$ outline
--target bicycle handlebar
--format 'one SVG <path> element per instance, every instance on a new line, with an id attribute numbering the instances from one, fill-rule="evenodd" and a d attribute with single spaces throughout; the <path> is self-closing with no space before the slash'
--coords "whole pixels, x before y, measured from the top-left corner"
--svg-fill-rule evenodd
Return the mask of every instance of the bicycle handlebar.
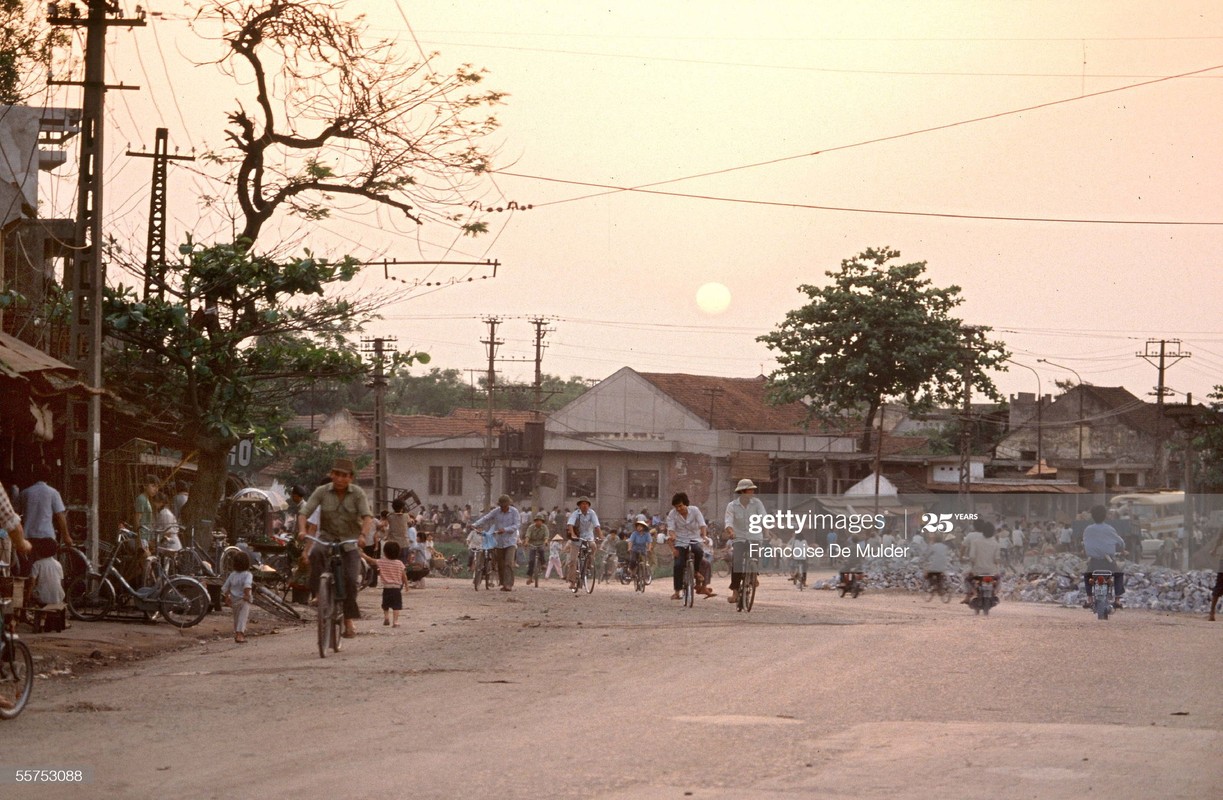
<path id="1" fill-rule="evenodd" d="M 341 545 L 358 542 L 358 539 L 350 539 L 335 541 L 324 540 L 312 535 L 306 534 L 303 538 L 308 539 L 320 544 L 328 546 Z"/>

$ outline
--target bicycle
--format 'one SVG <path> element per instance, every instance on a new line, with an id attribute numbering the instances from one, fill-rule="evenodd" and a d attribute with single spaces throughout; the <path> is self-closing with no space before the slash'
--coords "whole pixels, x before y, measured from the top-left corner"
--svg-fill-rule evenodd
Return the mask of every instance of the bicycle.
<path id="1" fill-rule="evenodd" d="M 18 638 L 17 634 L 9 631 L 9 624 L 12 602 L 9 598 L 0 599 L 0 719 L 13 719 L 21 713 L 31 697 L 34 678 L 33 660 L 28 646 Z M 8 577 L 8 564 L 0 561 L 0 577 Z"/>
<path id="2" fill-rule="evenodd" d="M 930 603 L 936 594 L 940 597 L 943 603 L 949 603 L 951 595 L 947 588 L 947 583 L 945 574 L 941 572 L 929 572 L 925 575 L 927 583 L 927 593 L 926 600 Z"/>
<path id="3" fill-rule="evenodd" d="M 806 560 L 795 562 L 795 570 L 792 575 L 791 580 L 800 592 L 805 590 L 807 583 L 807 577 L 808 573 Z"/>
<path id="4" fill-rule="evenodd" d="M 635 591 L 644 593 L 646 587 L 652 580 L 652 570 L 650 569 L 648 557 L 644 554 L 640 554 L 637 559 L 633 577 L 634 581 Z"/>
<path id="5" fill-rule="evenodd" d="M 482 581 L 485 585 L 485 589 L 489 591 L 493 588 L 493 568 L 491 550 L 479 549 L 475 553 L 472 571 L 473 575 L 473 588 L 478 592 Z"/>
<path id="6" fill-rule="evenodd" d="M 738 612 L 750 612 L 754 604 L 755 595 L 759 584 L 758 575 L 760 566 L 760 562 L 758 558 L 747 556 L 744 564 L 746 568 L 740 585 L 736 607 Z"/>
<path id="7" fill-rule="evenodd" d="M 589 542 L 585 540 L 580 540 L 575 568 L 575 581 L 571 588 L 572 592 L 576 595 L 580 588 L 585 590 L 587 594 L 593 593 L 595 586 L 595 560 L 592 556 Z"/>
<path id="8" fill-rule="evenodd" d="M 105 546 L 109 551 L 99 572 L 92 571 L 75 579 L 66 590 L 66 602 L 70 613 L 76 620 L 95 621 L 101 619 L 118 606 L 141 612 L 148 621 L 158 614 L 175 627 L 186 628 L 197 624 L 208 614 L 211 604 L 207 589 L 198 581 L 190 577 L 169 575 L 163 565 L 161 555 L 147 557 L 149 584 L 138 588 L 133 587 L 115 565 L 120 553 L 128 545 L 140 553 L 139 534 L 121 526 L 115 546 Z"/>
<path id="9" fill-rule="evenodd" d="M 320 658 L 326 658 L 328 648 L 337 653 L 343 648 L 341 641 L 344 623 L 343 608 L 346 592 L 343 553 L 357 549 L 357 540 L 351 539 L 334 542 L 327 541 L 307 534 L 306 538 L 325 549 L 326 557 L 324 572 L 320 575 L 317 596 L 318 647 Z"/>
<path id="10" fill-rule="evenodd" d="M 681 599 L 684 606 L 690 608 L 694 606 L 695 592 L 695 577 L 696 573 L 694 556 L 692 548 L 688 546 L 685 566 L 681 586 Z"/>
<path id="11" fill-rule="evenodd" d="M 537 589 L 539 585 L 540 574 L 546 568 L 547 558 L 546 549 L 542 546 L 535 545 L 531 547 L 528 563 L 528 584 L 533 583 Z"/>

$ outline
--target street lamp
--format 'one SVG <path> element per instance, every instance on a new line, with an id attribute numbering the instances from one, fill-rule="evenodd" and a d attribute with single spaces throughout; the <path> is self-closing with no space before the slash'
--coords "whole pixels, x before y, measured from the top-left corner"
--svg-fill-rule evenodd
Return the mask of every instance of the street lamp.
<path id="1" fill-rule="evenodd" d="M 1044 473 L 1042 469 L 1043 461 L 1043 427 L 1042 423 L 1043 399 L 1043 393 L 1042 382 L 1039 373 L 1033 368 L 1008 358 L 1007 362 L 1031 371 L 1037 379 L 1038 383 L 1037 404 L 1037 427 L 1038 431 L 1037 450 L 1037 477 Z"/>
<path id="2" fill-rule="evenodd" d="M 1083 456 L 1083 449 L 1084 397 L 1083 382 L 1080 375 L 1072 368 L 1042 358 L 1038 358 L 1038 363 L 1043 363 L 1072 372 L 1075 376 L 1078 383 L 1079 404 L 1078 417 L 1078 459 L 1079 485 L 1082 486 Z"/>

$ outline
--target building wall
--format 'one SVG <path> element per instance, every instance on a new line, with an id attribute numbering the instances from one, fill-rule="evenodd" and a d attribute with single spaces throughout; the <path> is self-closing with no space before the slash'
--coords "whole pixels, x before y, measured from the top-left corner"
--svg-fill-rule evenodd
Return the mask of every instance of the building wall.
<path id="1" fill-rule="evenodd" d="M 594 389 L 587 392 L 550 417 L 547 423 L 547 431 L 559 433 L 578 431 L 589 433 L 649 434 L 663 434 L 670 431 L 691 431 L 708 430 L 707 424 L 662 393 L 658 389 L 626 367 L 607 379 Z"/>

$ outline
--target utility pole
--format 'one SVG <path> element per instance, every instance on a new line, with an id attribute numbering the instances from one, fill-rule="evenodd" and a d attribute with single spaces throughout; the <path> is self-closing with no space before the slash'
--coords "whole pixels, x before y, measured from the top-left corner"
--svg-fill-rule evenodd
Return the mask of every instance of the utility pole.
<path id="1" fill-rule="evenodd" d="M 960 445 L 960 461 L 958 495 L 965 501 L 966 507 L 971 505 L 971 477 L 972 435 L 971 400 L 977 328 L 969 326 L 964 329 L 967 335 L 962 363 L 963 381 L 963 391 Z"/>
<path id="2" fill-rule="evenodd" d="M 488 338 L 480 341 L 486 345 L 488 360 L 486 383 L 487 413 L 484 455 L 479 470 L 484 486 L 484 510 L 492 506 L 492 480 L 493 472 L 494 394 L 496 378 L 495 368 L 497 347 L 505 342 L 496 338 L 496 330 L 501 320 L 495 316 L 482 319 L 489 327 Z"/>
<path id="3" fill-rule="evenodd" d="M 154 292 L 158 298 L 164 297 L 166 261 L 166 219 L 168 162 L 173 161 L 195 161 L 194 156 L 170 155 L 168 151 L 168 128 L 158 127 L 156 131 L 153 153 L 128 151 L 126 155 L 130 157 L 144 157 L 154 159 L 150 195 L 149 222 L 143 297 L 147 301 Z"/>
<path id="4" fill-rule="evenodd" d="M 387 385 L 384 368 L 386 354 L 396 351 L 396 337 L 362 338 L 361 343 L 361 351 L 373 354 L 373 373 L 371 383 L 367 385 L 374 390 L 375 402 L 374 428 L 375 448 L 375 468 L 374 509 L 375 517 L 385 509 L 387 501 L 388 473 L 385 428 L 385 392 Z"/>
<path id="5" fill-rule="evenodd" d="M 103 229 L 104 102 L 106 89 L 134 87 L 108 87 L 105 81 L 105 50 L 107 29 L 112 26 L 132 27 L 145 25 L 143 11 L 134 19 L 120 18 L 113 0 L 88 0 L 88 11 L 84 18 L 75 3 L 49 3 L 48 23 L 55 27 L 85 27 L 85 74 L 82 82 L 48 81 L 53 85 L 79 85 L 83 87 L 77 212 L 71 273 L 65 276 L 65 286 L 73 292 L 69 356 L 93 390 L 85 400 L 69 399 L 67 414 L 68 423 L 65 485 L 71 510 L 84 514 L 88 536 L 88 552 L 91 562 L 97 563 L 99 531 L 99 464 L 101 447 L 102 331 L 102 303 L 106 274 L 102 259 Z"/>
<path id="6" fill-rule="evenodd" d="M 543 341 L 546 334 L 556 329 L 546 327 L 548 321 L 543 318 L 534 318 L 530 320 L 535 329 L 535 370 L 533 408 L 534 422 L 540 422 L 542 418 L 543 384 L 542 358 L 546 346 Z M 542 501 L 540 487 L 540 471 L 542 467 L 542 454 L 532 455 L 530 464 L 532 476 L 532 504 L 534 513 L 542 510 Z"/>
<path id="7" fill-rule="evenodd" d="M 1165 385 L 1165 375 L 1166 369 L 1181 360 L 1192 357 L 1192 353 L 1180 351 L 1181 339 L 1148 339 L 1143 352 L 1136 353 L 1136 357 L 1142 358 L 1157 368 L 1158 376 L 1155 394 L 1160 429 L 1156 462 L 1156 480 L 1160 488 L 1168 486 L 1167 463 L 1167 434 L 1164 417 L 1164 398 L 1168 392 Z M 1175 352 L 1168 352 L 1168 345 L 1175 346 Z M 1158 353 L 1151 352 L 1154 345 L 1158 345 Z M 1167 359 L 1173 359 L 1169 364 Z"/>

